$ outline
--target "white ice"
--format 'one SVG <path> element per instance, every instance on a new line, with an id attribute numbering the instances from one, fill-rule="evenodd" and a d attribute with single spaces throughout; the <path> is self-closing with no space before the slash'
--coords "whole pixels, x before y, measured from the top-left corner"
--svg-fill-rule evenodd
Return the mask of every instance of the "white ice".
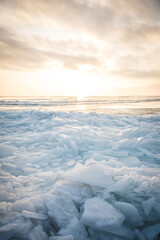
<path id="1" fill-rule="evenodd" d="M 45 220 L 49 217 L 46 215 L 37 213 L 31 212 L 24 210 L 22 212 L 22 216 L 23 216 L 27 219 L 31 218 L 35 219 L 44 220 Z"/>
<path id="2" fill-rule="evenodd" d="M 109 227 L 115 228 L 121 226 L 125 218 L 123 214 L 121 213 L 110 204 L 102 199 L 100 199 L 95 197 L 90 199 L 89 199 L 85 202 L 84 207 L 84 212 L 82 216 L 82 220 L 85 224 L 90 226 L 91 227 L 99 228 L 103 228 L 107 229 L 107 227 L 111 228 Z"/>
<path id="3" fill-rule="evenodd" d="M 105 188 L 113 184 L 114 183 L 112 179 L 112 170 L 108 169 L 110 168 L 105 166 L 106 165 L 100 165 L 96 163 L 98 162 L 92 161 L 91 160 L 90 164 L 85 164 L 85 166 L 78 163 L 74 169 L 63 174 L 63 177 L 69 180 L 78 182 L 83 183 L 89 184 L 91 185 Z"/>
<path id="4" fill-rule="evenodd" d="M 128 239 L 151 240 L 158 239 L 160 225 L 160 147 L 159 143 L 160 129 L 160 115 L 108 115 L 104 113 L 62 112 L 34 110 L 0 112 L 1 135 L 0 144 L 0 239 L 7 240 L 14 239 L 29 240 L 110 240 Z"/>
<path id="5" fill-rule="evenodd" d="M 155 202 L 155 198 L 153 197 L 147 200 L 142 202 L 142 205 L 144 209 L 145 214 L 148 216 Z"/>
<path id="6" fill-rule="evenodd" d="M 143 222 L 142 218 L 139 213 L 137 209 L 132 204 L 124 202 L 116 202 L 115 205 L 116 208 L 119 209 L 120 212 L 123 213 L 126 219 L 127 224 L 131 225 L 132 227 L 135 226 L 143 226 Z"/>

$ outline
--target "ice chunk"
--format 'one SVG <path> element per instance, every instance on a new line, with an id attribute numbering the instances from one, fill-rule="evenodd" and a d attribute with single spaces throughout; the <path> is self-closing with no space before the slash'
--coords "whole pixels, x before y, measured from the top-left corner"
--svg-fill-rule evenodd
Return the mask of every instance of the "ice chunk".
<path id="1" fill-rule="evenodd" d="M 0 176 L 0 182 L 6 182 L 10 180 L 11 178 L 12 180 L 12 176 Z"/>
<path id="2" fill-rule="evenodd" d="M 143 202 L 142 203 L 143 208 L 146 215 L 148 216 L 155 202 L 155 198 L 153 197 Z"/>
<path id="3" fill-rule="evenodd" d="M 105 188 L 113 184 L 114 183 L 112 179 L 112 171 L 109 169 L 110 168 L 99 163 L 92 163 L 94 164 L 86 165 L 82 166 L 84 165 L 77 164 L 75 168 L 74 169 L 63 174 L 63 177 L 67 179 L 72 181 L 76 181 L 81 183 L 85 183 L 91 185 L 100 187 Z"/>
<path id="4" fill-rule="evenodd" d="M 35 176 L 37 176 L 39 179 L 43 179 L 46 183 L 46 184 L 50 185 L 48 184 L 53 184 L 55 179 L 56 179 L 56 174 L 52 171 L 46 171 L 44 172 L 36 173 Z"/>
<path id="5" fill-rule="evenodd" d="M 55 185 L 53 191 L 54 189 L 54 193 L 59 195 L 62 194 L 66 193 L 69 194 L 73 201 L 79 204 L 82 204 L 87 198 L 91 198 L 93 195 L 93 193 L 91 189 L 88 185 L 80 184 L 76 184 L 66 181 L 58 181 Z"/>
<path id="6" fill-rule="evenodd" d="M 121 212 L 125 215 L 127 223 L 131 225 L 132 226 L 142 226 L 143 224 L 142 218 L 139 213 L 138 211 L 132 204 L 124 202 L 116 202 L 115 205 L 116 208 L 120 210 L 120 212 Z"/>
<path id="7" fill-rule="evenodd" d="M 28 237 L 27 239 L 30 240 L 48 240 L 48 238 L 46 234 L 42 229 L 42 226 L 39 225 L 35 227 L 29 232 Z"/>
<path id="8" fill-rule="evenodd" d="M 4 202 L 0 202 L 0 214 L 3 214 L 7 212 L 7 203 L 3 201 Z"/>
<path id="9" fill-rule="evenodd" d="M 13 172 L 16 168 L 17 167 L 13 164 L 4 162 L 2 164 L 2 169 L 9 172 Z"/>
<path id="10" fill-rule="evenodd" d="M 46 203 L 48 209 L 48 213 L 50 217 L 51 217 L 53 221 L 55 221 L 59 228 L 62 228 L 69 220 L 75 216 L 79 217 L 78 216 L 78 212 L 74 204 L 74 203 L 68 194 L 64 194 L 60 196 L 54 196 L 56 195 L 51 196 L 47 202 Z"/>
<path id="11" fill-rule="evenodd" d="M 19 237 L 26 237 L 27 233 L 28 233 L 32 226 L 31 222 L 29 221 L 23 222 L 20 220 L 15 221 L 14 223 L 10 223 L 5 225 L 1 227 L 0 228 L 0 235 L 1 239 L 6 240 L 7 240 L 14 236 Z"/>
<path id="12" fill-rule="evenodd" d="M 48 240 L 74 240 L 73 236 L 71 235 L 67 235 L 69 236 L 53 236 L 48 238 Z"/>
<path id="13" fill-rule="evenodd" d="M 141 165 L 141 161 L 136 157 L 126 157 L 128 158 L 124 158 L 122 161 L 122 162 L 131 167 L 137 167 Z"/>
<path id="14" fill-rule="evenodd" d="M 145 240 L 145 238 L 144 237 L 138 229 L 135 229 L 134 231 L 136 236 L 138 240 Z"/>
<path id="15" fill-rule="evenodd" d="M 87 235 L 88 235 L 86 230 L 83 224 L 75 217 L 73 217 L 64 228 L 61 229 L 58 234 L 63 236 L 68 235 L 72 235 L 75 240 L 85 240 L 85 239 L 87 240 Z"/>
<path id="16" fill-rule="evenodd" d="M 122 226 L 116 228 L 112 227 L 111 227 L 107 229 L 103 229 L 103 231 L 108 233 L 110 235 L 119 238 L 117 239 L 127 240 L 131 240 L 135 239 L 135 233 L 128 227 L 122 225 Z"/>
<path id="17" fill-rule="evenodd" d="M 45 204 L 48 199 L 53 195 L 51 194 L 40 194 L 42 195 L 38 195 L 34 197 L 30 198 L 31 203 L 33 204 L 36 210 L 36 212 L 39 211 L 47 211 Z"/>
<path id="18" fill-rule="evenodd" d="M 16 147 L 5 144 L 0 144 L 0 158 L 7 157 L 13 155 L 14 153 L 17 149 Z"/>
<path id="19" fill-rule="evenodd" d="M 147 181 L 142 181 L 144 182 L 140 183 L 138 187 L 134 189 L 134 192 L 138 193 L 143 192 L 144 192 L 149 189 L 148 188 L 149 185 Z"/>
<path id="20" fill-rule="evenodd" d="M 42 220 L 45 220 L 49 217 L 46 215 L 33 212 L 28 212 L 30 211 L 23 210 L 22 212 L 22 216 L 24 216 L 26 218 L 30 218 Z"/>
<path id="21" fill-rule="evenodd" d="M 0 201 L 6 201 L 6 202 L 14 200 L 15 196 L 14 194 L 9 192 L 7 188 L 5 189 L 7 190 L 2 190 L 1 188 L 0 195 Z"/>
<path id="22" fill-rule="evenodd" d="M 151 240 L 155 239 L 158 235 L 159 233 L 160 235 L 160 223 L 157 223 L 157 224 L 147 227 L 142 230 L 142 233 L 146 239 L 147 240 Z"/>
<path id="23" fill-rule="evenodd" d="M 133 178 L 129 177 L 127 177 L 118 181 L 114 184 L 110 186 L 106 189 L 106 192 L 124 192 L 129 188 L 133 181 Z"/>
<path id="24" fill-rule="evenodd" d="M 30 198 L 24 198 L 26 199 L 21 199 L 16 201 L 13 205 L 14 210 L 19 211 L 17 212 L 22 212 L 24 210 L 28 211 L 35 212 L 35 208 L 33 204 L 34 203 L 32 203 Z"/>
<path id="25" fill-rule="evenodd" d="M 113 227 L 113 228 L 121 226 L 125 218 L 123 214 L 121 213 L 115 208 L 110 204 L 102 199 L 100 199 L 96 197 L 89 199 L 85 202 L 84 207 L 84 212 L 82 216 L 82 219 L 83 223 L 94 228 L 98 227 L 102 228 Z"/>
<path id="26" fill-rule="evenodd" d="M 75 165 L 75 161 L 72 160 L 68 162 L 67 163 L 68 166 L 72 166 Z"/>

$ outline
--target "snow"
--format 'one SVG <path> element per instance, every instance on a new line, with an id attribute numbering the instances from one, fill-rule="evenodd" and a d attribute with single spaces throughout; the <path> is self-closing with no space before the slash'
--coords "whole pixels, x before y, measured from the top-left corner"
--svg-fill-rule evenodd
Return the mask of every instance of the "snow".
<path id="1" fill-rule="evenodd" d="M 11 239 L 32 240 L 103 240 L 128 239 L 150 240 L 158 238 L 160 231 L 160 148 L 159 142 L 160 130 L 160 115 L 144 114 L 138 115 L 126 114 L 111 114 L 95 112 L 64 111 L 60 112 L 35 108 L 25 110 L 0 111 L 1 132 L 0 147 L 0 239 L 7 240 Z M 29 101 L 21 104 L 31 104 Z M 42 103 L 36 106 L 44 105 Z"/>

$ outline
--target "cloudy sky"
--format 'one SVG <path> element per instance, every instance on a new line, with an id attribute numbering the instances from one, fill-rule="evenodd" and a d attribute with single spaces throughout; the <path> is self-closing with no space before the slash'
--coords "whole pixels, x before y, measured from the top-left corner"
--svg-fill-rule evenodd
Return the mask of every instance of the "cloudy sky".
<path id="1" fill-rule="evenodd" d="M 27 96 L 32 95 L 49 96 L 59 95 L 63 96 L 68 95 L 76 96 L 97 95 L 160 95 L 160 0 L 0 0 L 0 96 Z"/>

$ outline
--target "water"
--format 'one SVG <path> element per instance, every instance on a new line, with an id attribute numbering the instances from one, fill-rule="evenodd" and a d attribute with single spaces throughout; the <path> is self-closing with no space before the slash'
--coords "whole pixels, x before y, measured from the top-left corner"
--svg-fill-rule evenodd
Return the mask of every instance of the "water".
<path id="1" fill-rule="evenodd" d="M 121 97 L 117 96 L 99 97 L 86 97 L 82 99 L 75 97 L 0 97 L 0 111 L 4 111 L 23 110 L 29 109 L 44 110 L 68 112 L 71 111 L 90 112 L 94 112 L 110 114 L 128 114 L 133 115 L 156 114 L 160 115 L 160 96 L 143 96 Z"/>

